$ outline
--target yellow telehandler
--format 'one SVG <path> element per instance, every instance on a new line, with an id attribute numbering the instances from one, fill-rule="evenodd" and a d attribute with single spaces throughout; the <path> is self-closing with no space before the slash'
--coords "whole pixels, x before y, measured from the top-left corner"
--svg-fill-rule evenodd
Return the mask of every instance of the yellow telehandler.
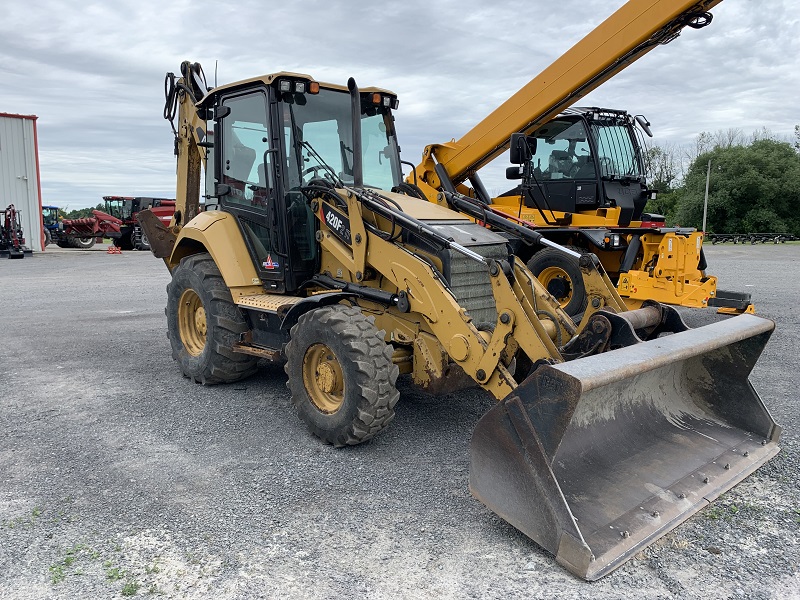
<path id="1" fill-rule="evenodd" d="M 280 72 L 208 89 L 198 63 L 183 62 L 180 77 L 168 73 L 166 115 L 173 125 L 178 166 L 177 207 L 170 227 L 146 210 L 137 215 L 155 256 L 164 260 L 172 275 L 167 291 L 167 326 L 172 353 L 183 375 L 201 384 L 233 382 L 254 373 L 258 358 L 284 359 L 293 406 L 312 433 L 334 446 L 357 444 L 375 436 L 391 422 L 399 395 L 395 383 L 400 372 L 433 394 L 478 385 L 499 401 L 478 423 L 471 444 L 470 489 L 481 501 L 553 554 L 568 570 L 587 579 L 600 578 L 741 480 L 776 453 L 780 431 L 747 379 L 775 324 L 750 314 L 691 331 L 673 308 L 652 302 L 628 311 L 596 256 L 581 254 L 579 263 L 590 303 L 578 326 L 508 247 L 507 238 L 454 211 L 406 193 L 393 116 L 399 100 L 389 90 L 322 83 L 304 74 Z M 202 166 L 206 167 L 205 211 L 199 211 Z M 526 240 L 561 248 L 528 229 Z M 497 225 L 514 226 L 496 215 L 487 215 Z M 472 201 L 452 193 L 453 201 Z"/>
<path id="2" fill-rule="evenodd" d="M 419 196 L 447 204 L 440 191 L 452 190 L 480 200 L 486 208 L 537 230 L 551 240 L 581 252 L 591 252 L 598 256 L 629 307 L 638 309 L 646 299 L 695 308 L 715 306 L 726 312 L 754 312 L 749 294 L 717 290 L 717 278 L 707 274 L 702 245 L 704 233 L 690 228 L 666 227 L 664 221 L 644 214 L 645 203 L 652 195 L 645 178 L 641 144 L 637 140 L 635 124 L 649 134 L 649 122 L 621 111 L 592 107 L 571 107 L 580 99 L 656 47 L 673 41 L 685 27 L 700 29 L 712 21 L 710 9 L 722 0 L 631 0 L 456 141 L 426 146 L 421 162 L 407 179 Z M 513 249 L 571 316 L 582 314 L 588 300 L 580 275 L 577 258 L 549 248 L 520 243 Z M 519 186 L 493 199 L 479 177 L 480 169 L 509 149 L 512 143 L 527 145 L 506 171 L 507 178 L 521 181 Z"/>

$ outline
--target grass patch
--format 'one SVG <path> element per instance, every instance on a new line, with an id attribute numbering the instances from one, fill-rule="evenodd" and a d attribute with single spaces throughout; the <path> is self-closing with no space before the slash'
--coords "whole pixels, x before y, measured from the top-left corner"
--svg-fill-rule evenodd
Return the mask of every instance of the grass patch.
<path id="1" fill-rule="evenodd" d="M 85 544 L 81 543 L 65 549 L 63 558 L 49 567 L 50 580 L 53 586 L 63 581 L 67 575 L 84 575 L 82 568 L 77 568 L 76 564 L 80 558 L 84 557 L 95 558 L 99 555 L 92 549 Z M 70 572 L 72 567 L 76 568 Z"/>
<path id="2" fill-rule="evenodd" d="M 60 583 L 65 579 L 66 575 L 63 564 L 54 564 L 49 567 L 50 578 L 51 584 L 56 585 Z"/>
<path id="3" fill-rule="evenodd" d="M 136 595 L 141 586 L 138 582 L 134 581 L 127 581 L 123 586 L 121 592 L 122 596 L 130 597 Z"/>

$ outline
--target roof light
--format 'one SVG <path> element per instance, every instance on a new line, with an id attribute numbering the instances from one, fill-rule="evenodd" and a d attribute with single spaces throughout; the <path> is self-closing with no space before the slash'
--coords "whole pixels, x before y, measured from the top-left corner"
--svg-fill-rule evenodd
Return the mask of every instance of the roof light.
<path id="1" fill-rule="evenodd" d="M 291 90 L 291 81 L 283 79 L 279 81 L 278 85 L 281 92 L 290 92 Z"/>
<path id="2" fill-rule="evenodd" d="M 371 95 L 371 99 L 373 104 L 380 105 L 381 103 L 381 94 L 376 92 Z"/>
<path id="3" fill-rule="evenodd" d="M 318 82 L 309 82 L 308 89 L 308 93 L 313 94 L 318 94 L 320 89 L 319 84 Z"/>
<path id="4" fill-rule="evenodd" d="M 384 96 L 383 99 L 383 106 L 386 107 L 391 107 L 391 97 L 387 96 Z"/>
<path id="5" fill-rule="evenodd" d="M 305 82 L 297 81 L 299 82 L 295 82 L 295 92 L 300 93 L 305 93 L 306 89 L 306 84 Z"/>

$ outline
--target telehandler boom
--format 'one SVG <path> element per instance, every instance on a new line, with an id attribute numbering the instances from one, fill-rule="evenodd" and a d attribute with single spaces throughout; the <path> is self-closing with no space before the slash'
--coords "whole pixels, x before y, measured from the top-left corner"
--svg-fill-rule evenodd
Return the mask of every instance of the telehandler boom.
<path id="1" fill-rule="evenodd" d="M 499 401 L 479 422 L 472 440 L 470 488 L 480 500 L 549 551 L 572 572 L 591 580 L 606 574 L 774 456 L 780 430 L 746 379 L 775 324 L 750 314 L 691 331 L 673 309 L 654 302 L 628 311 L 596 258 L 582 254 L 579 264 L 592 301 L 578 327 L 509 248 L 505 237 L 452 210 L 405 193 L 392 111 L 398 106 L 396 95 L 384 89 L 322 83 L 304 74 L 281 72 L 207 89 L 199 64 L 183 62 L 180 78 L 168 73 L 166 115 L 175 129 L 178 176 L 176 213 L 169 228 L 145 210 L 138 217 L 156 256 L 163 258 L 172 275 L 167 291 L 167 324 L 172 353 L 183 375 L 201 384 L 231 383 L 255 372 L 257 358 L 284 359 L 293 404 L 312 433 L 334 446 L 357 444 L 376 436 L 394 417 L 399 372 L 433 393 L 479 385 Z M 198 213 L 201 167 L 206 165 L 206 210 Z M 524 231 L 531 243 L 553 244 L 534 231 Z M 451 203 L 475 201 L 449 191 Z M 492 214 L 497 225 L 515 226 Z"/>
<path id="2" fill-rule="evenodd" d="M 752 312 L 749 295 L 717 291 L 715 277 L 705 275 L 706 262 L 702 250 L 703 233 L 689 228 L 666 228 L 663 223 L 644 223 L 643 208 L 653 192 L 647 188 L 642 161 L 641 148 L 633 131 L 634 117 L 623 112 L 592 107 L 573 109 L 568 107 L 651 50 L 675 39 L 684 27 L 701 28 L 711 23 L 710 9 L 722 0 L 630 0 L 577 44 L 456 141 L 426 146 L 421 162 L 407 180 L 431 201 L 443 202 L 438 192 L 454 186 L 462 193 L 479 199 L 493 210 L 531 225 L 554 242 L 597 254 L 629 307 L 637 308 L 647 299 L 693 307 L 717 306 Z M 582 314 L 587 302 L 576 258 L 551 249 L 521 245 L 514 250 L 571 315 Z M 532 146 L 516 166 L 507 169 L 507 178 L 521 180 L 521 185 L 497 198 L 490 197 L 477 172 L 510 147 L 510 135 L 517 133 L 516 142 Z M 641 117 L 638 123 L 649 132 L 649 124 Z"/>

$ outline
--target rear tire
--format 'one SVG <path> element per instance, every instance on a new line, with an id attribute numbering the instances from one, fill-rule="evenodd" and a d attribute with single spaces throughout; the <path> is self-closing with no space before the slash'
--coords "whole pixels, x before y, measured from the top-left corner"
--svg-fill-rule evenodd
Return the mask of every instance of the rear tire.
<path id="1" fill-rule="evenodd" d="M 137 250 L 146 250 L 144 251 L 150 250 L 149 240 L 145 232 L 143 230 L 140 235 L 140 240 L 137 246 Z"/>
<path id="2" fill-rule="evenodd" d="M 527 263 L 529 269 L 558 301 L 565 312 L 572 317 L 583 312 L 588 304 L 581 271 L 578 263 L 578 259 L 552 248 L 546 248 L 536 253 Z M 579 252 L 585 251 L 582 248 L 569 248 Z"/>
<path id="3" fill-rule="evenodd" d="M 204 385 L 233 382 L 255 373 L 258 359 L 252 356 L 234 352 L 233 346 L 248 327 L 240 310 L 235 304 L 218 268 L 208 252 L 185 257 L 173 271 L 172 280 L 167 287 L 167 309 L 168 336 L 172 349 L 172 354 L 184 376 Z"/>
<path id="4" fill-rule="evenodd" d="M 73 247 L 81 249 L 87 249 L 92 248 L 95 244 L 95 238 L 93 237 L 91 238 L 72 238 L 73 242 Z"/>
<path id="5" fill-rule="evenodd" d="M 316 309 L 302 315 L 291 331 L 291 339 L 286 348 L 286 372 L 293 403 L 300 417 L 317 437 L 337 447 L 357 444 L 370 439 L 380 432 L 394 417 L 394 407 L 399 398 L 399 392 L 395 386 L 399 371 L 392 361 L 392 348 L 384 341 L 384 332 L 376 330 L 373 317 L 367 317 L 356 307 L 333 305 Z"/>

